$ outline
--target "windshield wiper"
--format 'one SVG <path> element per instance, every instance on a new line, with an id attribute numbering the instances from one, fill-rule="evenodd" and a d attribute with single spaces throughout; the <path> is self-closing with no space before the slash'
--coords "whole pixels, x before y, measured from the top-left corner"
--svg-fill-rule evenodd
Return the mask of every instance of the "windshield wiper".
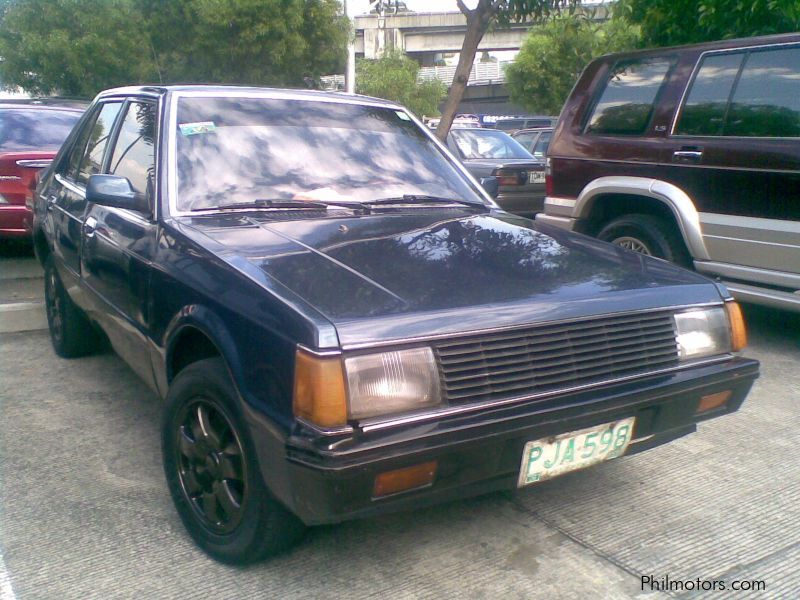
<path id="1" fill-rule="evenodd" d="M 406 194 L 402 196 L 385 198 L 364 202 L 367 206 L 376 205 L 384 205 L 410 203 L 418 203 L 457 204 L 469 206 L 484 207 L 486 206 L 482 203 L 455 198 L 450 198 L 430 195 L 414 194 Z"/>
<path id="2" fill-rule="evenodd" d="M 354 202 L 328 202 L 313 200 L 314 201 L 283 199 L 257 199 L 250 202 L 246 202 L 223 204 L 216 207 L 218 209 L 238 209 L 267 208 L 308 209 L 312 210 L 325 209 L 331 206 L 339 208 L 350 208 L 361 209 L 366 208 L 363 204 Z"/>

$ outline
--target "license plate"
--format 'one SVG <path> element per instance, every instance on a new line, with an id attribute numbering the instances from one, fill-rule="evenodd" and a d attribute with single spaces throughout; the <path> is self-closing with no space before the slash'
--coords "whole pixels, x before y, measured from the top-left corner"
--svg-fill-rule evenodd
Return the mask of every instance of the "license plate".
<path id="1" fill-rule="evenodd" d="M 529 171 L 529 183 L 545 183 L 545 173 L 542 171 Z"/>
<path id="2" fill-rule="evenodd" d="M 619 421 L 529 442 L 524 447 L 518 485 L 520 487 L 548 479 L 618 457 L 624 454 L 632 438 L 635 418 L 631 417 Z"/>

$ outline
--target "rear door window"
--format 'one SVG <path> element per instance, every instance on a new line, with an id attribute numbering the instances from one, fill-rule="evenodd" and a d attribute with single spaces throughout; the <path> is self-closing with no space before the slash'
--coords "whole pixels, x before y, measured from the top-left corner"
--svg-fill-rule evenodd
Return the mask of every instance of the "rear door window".
<path id="1" fill-rule="evenodd" d="M 638 59 L 640 60 L 618 62 L 612 69 L 602 93 L 589 118 L 586 128 L 587 133 L 629 135 L 640 135 L 644 133 L 650 121 L 655 101 L 659 91 L 663 85 L 672 62 L 666 59 Z"/>
<path id="2" fill-rule="evenodd" d="M 552 134 L 551 132 L 543 132 L 537 141 L 532 153 L 534 157 L 543 159 L 546 155 L 547 150 L 549 146 L 550 141 Z"/>
<path id="3" fill-rule="evenodd" d="M 689 92 L 675 129 L 676 135 L 689 135 L 712 136 L 722 134 L 729 98 L 743 59 L 744 53 L 711 55 L 703 60 Z"/>
<path id="4" fill-rule="evenodd" d="M 513 137 L 515 140 L 527 149 L 531 148 L 534 140 L 539 134 L 535 132 L 531 132 L 529 133 L 523 133 L 515 134 Z"/>
<path id="5" fill-rule="evenodd" d="M 800 47 L 751 52 L 746 59 L 740 78 L 734 91 L 724 131 L 725 136 L 768 137 L 800 137 Z"/>

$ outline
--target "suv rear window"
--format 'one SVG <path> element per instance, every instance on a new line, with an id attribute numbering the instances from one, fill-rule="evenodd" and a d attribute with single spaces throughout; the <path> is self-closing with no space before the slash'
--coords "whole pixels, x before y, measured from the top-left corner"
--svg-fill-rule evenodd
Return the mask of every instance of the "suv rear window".
<path id="1" fill-rule="evenodd" d="M 0 152 L 38 150 L 44 151 L 55 150 L 59 148 L 81 116 L 78 111 L 69 111 L 22 109 L 12 109 L 0 110 Z"/>
<path id="2" fill-rule="evenodd" d="M 800 47 L 753 52 L 748 55 L 734 92 L 724 132 L 725 136 L 771 137 L 800 137 Z"/>
<path id="3" fill-rule="evenodd" d="M 612 69 L 602 93 L 589 119 L 586 129 L 588 133 L 635 135 L 643 134 L 652 116 L 654 102 L 672 63 L 665 59 L 640 59 L 617 63 Z"/>
<path id="4" fill-rule="evenodd" d="M 693 83 L 675 128 L 675 135 L 689 135 L 757 137 L 800 137 L 800 48 L 794 47 L 708 56 L 704 59 Z"/>

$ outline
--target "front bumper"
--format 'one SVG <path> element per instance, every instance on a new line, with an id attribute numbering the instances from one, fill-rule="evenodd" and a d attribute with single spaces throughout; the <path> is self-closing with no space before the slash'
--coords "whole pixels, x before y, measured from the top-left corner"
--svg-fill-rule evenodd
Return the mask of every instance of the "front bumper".
<path id="1" fill-rule="evenodd" d="M 516 488 L 525 442 L 636 416 L 634 436 L 628 455 L 648 449 L 695 431 L 698 421 L 737 411 L 758 375 L 758 361 L 733 356 L 721 362 L 608 386 L 456 416 L 371 432 L 359 430 L 337 437 L 324 436 L 300 424 L 282 445 L 271 428 L 254 431 L 263 475 L 273 493 L 308 525 L 323 524 L 423 506 L 492 491 Z M 439 464 L 433 485 L 377 499 L 372 498 L 375 476 L 381 473 L 434 460 Z M 726 405 L 700 415 L 694 414 L 702 396 L 728 390 L 732 393 Z M 283 456 L 275 456 L 282 448 Z"/>

